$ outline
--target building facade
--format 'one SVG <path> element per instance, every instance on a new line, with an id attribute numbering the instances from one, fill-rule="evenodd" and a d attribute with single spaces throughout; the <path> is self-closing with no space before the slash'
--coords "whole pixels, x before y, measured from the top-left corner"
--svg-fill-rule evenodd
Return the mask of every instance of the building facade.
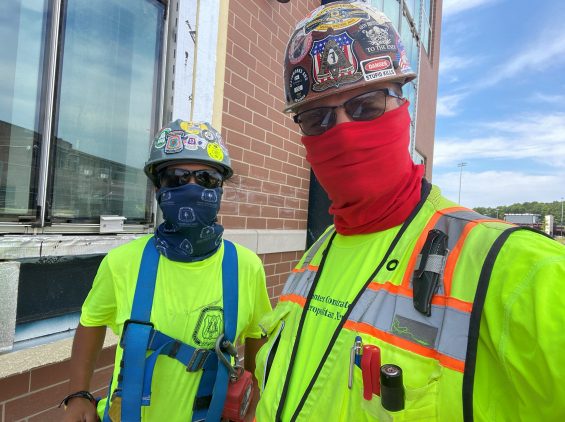
<path id="1" fill-rule="evenodd" d="M 286 42 L 296 23 L 321 2 L 317 0 L 291 0 L 287 3 L 270 0 L 16 0 L 0 3 L 0 34 L 5 46 L 0 50 L 0 332 L 0 413 L 2 421 L 60 421 L 58 402 L 66 393 L 72 331 L 77 324 L 81 304 L 91 285 L 99 262 L 110 249 L 153 230 L 159 219 L 153 190 L 142 171 L 152 136 L 164 123 L 174 119 L 207 120 L 220 130 L 229 147 L 236 176 L 225 187 L 220 220 L 226 229 L 225 236 L 256 251 L 264 261 L 270 297 L 276 302 L 288 274 L 305 249 L 310 206 L 310 220 L 317 219 L 313 209 L 324 209 L 324 199 L 312 199 L 316 191 L 297 130 L 291 119 L 283 114 L 282 66 Z M 410 100 L 413 119 L 411 150 L 415 161 L 425 163 L 431 176 L 442 0 L 371 0 L 372 4 L 386 13 L 398 27 L 418 79 L 406 87 L 405 94 Z M 102 394 L 111 374 L 115 337 L 108 335 L 91 390 Z"/>

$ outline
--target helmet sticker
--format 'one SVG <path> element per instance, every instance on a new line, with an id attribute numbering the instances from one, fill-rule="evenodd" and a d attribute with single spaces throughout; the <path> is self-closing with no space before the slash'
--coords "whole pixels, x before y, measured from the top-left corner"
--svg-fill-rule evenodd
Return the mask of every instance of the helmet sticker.
<path id="1" fill-rule="evenodd" d="M 354 41 L 346 31 L 336 35 L 330 35 L 319 41 L 314 42 L 310 53 L 313 58 L 313 78 L 315 82 L 312 87 L 313 91 L 320 92 L 332 87 L 338 87 L 341 85 L 355 82 L 362 78 L 362 74 L 358 70 L 358 60 L 352 48 Z"/>
<path id="2" fill-rule="evenodd" d="M 312 34 L 305 34 L 302 30 L 295 33 L 295 34 L 291 39 L 290 44 L 288 50 L 288 58 L 291 64 L 295 64 L 303 60 L 306 55 L 310 49 L 312 45 Z"/>
<path id="3" fill-rule="evenodd" d="M 211 142 L 216 140 L 216 136 L 214 132 L 210 130 L 204 129 L 201 133 L 202 137 Z"/>
<path id="4" fill-rule="evenodd" d="M 393 29 L 390 24 L 377 24 L 374 20 L 360 24 L 359 27 L 356 38 L 367 53 L 368 54 L 376 54 L 386 52 L 391 52 L 396 51 L 395 39 L 396 37 Z"/>
<path id="5" fill-rule="evenodd" d="M 383 56 L 379 57 L 373 58 L 361 62 L 361 67 L 365 81 L 370 81 L 382 78 L 389 76 L 394 76 L 395 72 L 392 61 L 389 56 Z"/>
<path id="6" fill-rule="evenodd" d="M 183 140 L 184 148 L 188 150 L 197 150 L 198 148 L 198 140 L 196 137 L 192 136 L 188 136 L 187 138 Z"/>
<path id="7" fill-rule="evenodd" d="M 405 74 L 408 73 L 413 72 L 406 54 L 406 51 L 400 38 L 398 38 L 396 43 L 397 45 L 397 59 L 399 63 L 399 67 L 401 72 Z"/>
<path id="8" fill-rule="evenodd" d="M 177 153 L 182 151 L 184 146 L 183 141 L 189 136 L 183 131 L 172 131 L 166 135 L 166 139 L 165 152 L 167 154 L 173 153 Z"/>
<path id="9" fill-rule="evenodd" d="M 289 91 L 292 101 L 296 103 L 301 101 L 305 98 L 309 91 L 309 79 L 307 71 L 303 67 L 297 66 L 292 72 L 290 76 L 289 85 Z"/>
<path id="10" fill-rule="evenodd" d="M 224 157 L 224 154 L 221 147 L 218 144 L 214 143 L 208 143 L 207 150 L 208 155 L 213 159 L 214 159 L 218 161 L 222 161 Z"/>
<path id="11" fill-rule="evenodd" d="M 166 138 L 169 132 L 170 134 L 171 130 L 167 128 L 167 129 L 162 130 L 159 136 L 155 141 L 154 146 L 154 148 L 159 149 L 164 147 L 166 143 Z"/>
<path id="12" fill-rule="evenodd" d="M 200 133 L 201 129 L 200 125 L 196 124 L 191 121 L 182 121 L 180 124 L 181 129 L 187 133 L 189 134 L 196 135 Z"/>
<path id="13" fill-rule="evenodd" d="M 305 32 L 308 33 L 314 31 L 326 32 L 330 29 L 337 30 L 343 29 L 352 26 L 365 19 L 369 18 L 368 13 L 353 5 L 349 6 L 346 6 L 342 4 L 335 4 L 325 8 L 311 19 L 305 27 Z"/>

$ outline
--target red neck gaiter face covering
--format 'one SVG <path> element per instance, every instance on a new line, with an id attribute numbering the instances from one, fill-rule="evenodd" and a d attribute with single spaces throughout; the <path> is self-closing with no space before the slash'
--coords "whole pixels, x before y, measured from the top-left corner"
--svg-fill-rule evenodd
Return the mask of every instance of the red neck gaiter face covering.
<path id="1" fill-rule="evenodd" d="M 302 140 L 307 152 L 306 157 L 320 183 L 327 193 L 332 203 L 329 211 L 334 217 L 334 222 L 337 232 L 344 235 L 371 233 L 391 228 L 403 223 L 420 200 L 421 182 L 424 172 L 424 165 L 414 165 L 409 153 L 410 129 L 410 119 L 407 102 L 400 107 L 385 113 L 375 120 L 363 122 L 348 122 L 340 124 L 319 136 L 303 136 Z"/>

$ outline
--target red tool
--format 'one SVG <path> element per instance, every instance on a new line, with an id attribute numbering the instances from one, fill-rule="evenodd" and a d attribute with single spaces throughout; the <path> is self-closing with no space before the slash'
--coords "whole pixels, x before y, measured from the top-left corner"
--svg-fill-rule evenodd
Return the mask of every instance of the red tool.
<path id="1" fill-rule="evenodd" d="M 371 400 L 373 394 L 380 395 L 380 372 L 381 362 L 380 349 L 374 345 L 364 345 L 361 361 L 361 366 L 363 382 L 363 395 L 365 400 Z"/>

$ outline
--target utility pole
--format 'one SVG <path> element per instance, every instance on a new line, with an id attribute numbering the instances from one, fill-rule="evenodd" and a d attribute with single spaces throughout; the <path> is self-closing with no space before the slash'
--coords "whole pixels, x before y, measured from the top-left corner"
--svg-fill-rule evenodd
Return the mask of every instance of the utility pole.
<path id="1" fill-rule="evenodd" d="M 461 202 L 461 191 L 462 175 L 463 167 L 467 166 L 469 164 L 465 162 L 461 162 L 456 165 L 460 168 L 460 174 L 459 187 L 458 204 L 462 203 Z"/>

